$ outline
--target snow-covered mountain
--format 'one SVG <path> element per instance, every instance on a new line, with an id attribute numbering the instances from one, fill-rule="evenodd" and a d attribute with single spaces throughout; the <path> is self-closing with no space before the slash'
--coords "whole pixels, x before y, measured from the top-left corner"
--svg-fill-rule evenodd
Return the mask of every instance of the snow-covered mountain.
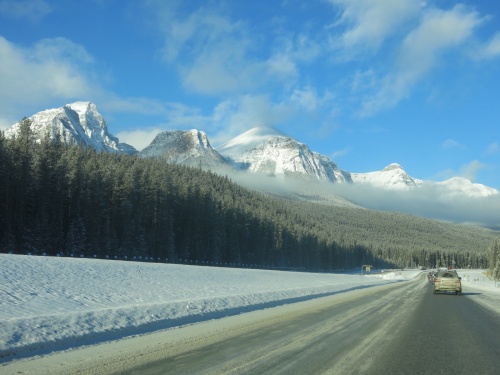
<path id="1" fill-rule="evenodd" d="M 193 129 L 193 130 L 184 131 L 180 130 L 166 131 L 158 134 L 149 146 L 142 150 L 139 155 L 145 157 L 159 157 L 171 163 L 188 165 L 192 166 L 213 167 L 219 167 L 227 164 L 226 160 L 216 151 L 212 148 L 206 135 L 204 132 Z"/>
<path id="2" fill-rule="evenodd" d="M 392 163 L 381 171 L 370 172 L 366 173 L 351 173 L 352 179 L 355 184 L 369 184 L 374 187 L 392 190 L 397 190 L 401 191 L 422 188 L 433 189 L 449 197 L 465 196 L 470 197 L 485 197 L 493 195 L 500 194 L 499 190 L 480 184 L 474 183 L 467 179 L 460 177 L 456 177 L 440 182 L 421 180 L 409 176 L 401 166 L 396 163 Z"/>
<path id="3" fill-rule="evenodd" d="M 218 152 L 227 158 L 236 169 L 257 172 L 272 176 L 291 176 L 303 179 L 312 179 L 321 181 L 340 182 L 352 182 L 349 172 L 340 170 L 337 165 L 327 157 L 316 152 L 311 151 L 308 146 L 272 128 L 266 127 L 256 127 L 236 137 L 217 148 Z"/>
<path id="4" fill-rule="evenodd" d="M 394 163 L 379 171 L 363 173 L 350 173 L 341 169 L 327 157 L 311 150 L 308 146 L 271 127 L 256 127 L 232 139 L 216 149 L 212 148 L 205 133 L 197 130 L 181 131 L 182 130 L 166 131 L 158 134 L 151 144 L 139 153 L 143 157 L 161 157 L 169 162 L 207 168 L 230 168 L 245 172 L 256 172 L 269 176 L 297 177 L 304 181 L 347 182 L 356 184 L 364 184 L 388 190 L 407 191 L 423 188 L 432 189 L 450 198 L 459 197 L 485 197 L 500 194 L 498 190 L 457 177 L 441 182 L 419 180 L 408 175 L 399 164 Z M 41 141 L 48 133 L 54 140 L 57 136 L 66 144 L 80 144 L 100 151 L 125 153 L 130 155 L 138 153 L 133 146 L 119 142 L 118 138 L 109 133 L 106 122 L 93 103 L 80 101 L 59 108 L 44 110 L 30 117 L 33 134 Z M 20 123 L 16 123 L 4 133 L 7 138 L 18 135 Z"/>
<path id="5" fill-rule="evenodd" d="M 369 184 L 376 187 L 394 190 L 408 190 L 413 189 L 423 184 L 424 181 L 412 178 L 408 175 L 400 165 L 396 163 L 392 163 L 381 171 L 377 171 L 364 173 L 351 173 L 352 179 L 354 183 Z"/>
<path id="6" fill-rule="evenodd" d="M 61 141 L 66 144 L 78 144 L 93 148 L 98 151 L 117 152 L 131 155 L 137 153 L 134 147 L 124 143 L 119 143 L 118 138 L 109 133 L 106 122 L 96 108 L 95 104 L 88 102 L 79 101 L 59 108 L 45 110 L 37 113 L 29 118 L 32 122 L 31 128 L 36 139 L 43 139 L 48 133 L 54 140 L 58 135 Z M 5 132 L 6 137 L 13 137 L 19 133 L 19 121 Z"/>
<path id="7" fill-rule="evenodd" d="M 474 183 L 467 179 L 462 177 L 453 177 L 453 178 L 446 180 L 442 182 L 435 182 L 434 184 L 438 187 L 446 190 L 449 197 L 455 197 L 461 195 L 465 195 L 471 197 L 476 197 L 478 198 L 491 196 L 495 195 L 500 194 L 500 191 L 496 189 L 480 184 Z"/>

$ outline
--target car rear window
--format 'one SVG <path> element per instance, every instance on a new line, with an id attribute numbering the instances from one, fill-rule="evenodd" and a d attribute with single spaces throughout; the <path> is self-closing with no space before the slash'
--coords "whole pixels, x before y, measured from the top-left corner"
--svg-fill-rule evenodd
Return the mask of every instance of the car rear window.
<path id="1" fill-rule="evenodd" d="M 454 278 L 458 277 L 453 273 L 447 272 L 440 274 L 440 277 L 445 278 Z"/>

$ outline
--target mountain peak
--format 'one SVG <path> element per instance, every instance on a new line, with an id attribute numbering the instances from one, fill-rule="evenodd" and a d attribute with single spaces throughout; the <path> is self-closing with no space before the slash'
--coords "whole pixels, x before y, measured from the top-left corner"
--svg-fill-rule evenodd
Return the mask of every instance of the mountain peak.
<path id="1" fill-rule="evenodd" d="M 76 102 L 68 104 L 67 104 L 63 107 L 67 107 L 70 108 L 76 112 L 80 113 L 84 113 L 90 110 L 93 111 L 97 112 L 96 110 L 96 106 L 94 103 L 87 101 L 76 101 Z"/>
<path id="2" fill-rule="evenodd" d="M 114 136 L 108 132 L 106 122 L 93 103 L 86 101 L 78 101 L 59 108 L 50 109 L 39 112 L 30 117 L 31 122 L 32 120 L 31 128 L 36 138 L 41 139 L 49 132 L 54 140 L 58 137 L 64 144 L 79 144 L 94 148 L 98 151 L 118 152 L 128 154 L 134 154 L 137 152 L 132 146 L 122 143 Z M 16 123 L 9 129 L 5 133 L 7 137 L 12 137 L 18 134 L 19 128 L 19 123 Z"/>
<path id="3" fill-rule="evenodd" d="M 400 170 L 404 171 L 404 170 L 400 164 L 396 163 L 391 163 L 391 164 L 384 168 L 382 171 L 383 172 L 395 170 Z"/>
<path id="4" fill-rule="evenodd" d="M 269 126 L 259 126 L 250 129 L 242 134 L 242 135 L 258 137 L 269 137 L 280 136 L 289 137 L 289 136 L 277 129 L 273 127 Z"/>
<path id="5" fill-rule="evenodd" d="M 407 190 L 412 189 L 421 184 L 421 181 L 410 177 L 398 163 L 392 163 L 381 171 L 364 173 L 352 173 L 351 175 L 355 183 L 367 183 L 377 187 L 393 190 Z"/>
<path id="6" fill-rule="evenodd" d="M 280 131 L 272 127 L 254 127 L 232 139 L 217 148 L 218 152 L 225 155 L 230 156 L 242 154 L 249 150 L 254 148 L 265 141 L 279 137 L 284 137 L 292 139 L 292 138 Z"/>
<path id="7" fill-rule="evenodd" d="M 171 163 L 191 165 L 191 166 L 218 167 L 226 164 L 225 159 L 212 148 L 208 140 L 206 133 L 195 129 L 189 130 L 176 130 L 164 131 L 156 135 L 152 143 L 141 151 L 139 155 L 145 157 L 157 157 L 162 158 Z"/>
<path id="8" fill-rule="evenodd" d="M 250 171 L 272 176 L 291 176 L 301 179 L 309 179 L 334 182 L 351 182 L 350 174 L 339 169 L 336 164 L 325 156 L 310 150 L 308 146 L 281 132 L 271 127 L 255 127 L 227 142 L 217 149 L 237 169 Z"/>

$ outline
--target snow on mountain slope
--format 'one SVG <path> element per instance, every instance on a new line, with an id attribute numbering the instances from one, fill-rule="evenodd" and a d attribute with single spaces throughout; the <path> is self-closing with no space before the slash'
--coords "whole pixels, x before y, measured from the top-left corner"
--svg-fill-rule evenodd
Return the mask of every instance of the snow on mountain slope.
<path id="1" fill-rule="evenodd" d="M 229 156 L 233 156 L 241 154 L 256 147 L 261 143 L 272 137 L 287 137 L 287 135 L 272 127 L 255 127 L 241 134 L 225 143 L 216 149 L 223 154 Z"/>
<path id="2" fill-rule="evenodd" d="M 396 163 L 392 163 L 381 171 L 370 172 L 366 173 L 351 173 L 352 179 L 354 183 L 369 184 L 376 187 L 394 190 L 408 190 L 413 189 L 423 184 L 424 181 L 412 178 L 408 175 L 400 165 Z"/>
<path id="3" fill-rule="evenodd" d="M 229 159 L 237 169 L 260 173 L 273 176 L 290 176 L 308 179 L 335 182 L 352 182 L 351 177 L 349 173 L 338 168 L 336 164 L 325 156 L 310 150 L 308 146 L 272 128 L 262 127 L 256 127 L 240 135 L 217 148 L 218 152 Z"/>
<path id="4" fill-rule="evenodd" d="M 66 144 L 79 144 L 94 148 L 98 151 L 116 152 L 128 154 L 135 154 L 137 151 L 130 145 L 123 143 L 119 143 L 118 138 L 110 134 L 108 131 L 106 122 L 98 111 L 93 103 L 79 101 L 59 108 L 42 111 L 30 117 L 32 121 L 31 128 L 36 139 L 41 140 L 48 134 L 54 139 L 59 135 L 62 142 Z M 20 126 L 19 121 L 5 132 L 6 137 L 13 137 L 18 134 Z"/>
<path id="5" fill-rule="evenodd" d="M 400 165 L 396 163 L 392 163 L 381 171 L 362 173 L 351 173 L 354 184 L 369 184 L 372 186 L 389 190 L 400 190 L 398 191 L 412 190 L 420 188 L 431 189 L 434 191 L 439 192 L 441 196 L 445 196 L 452 198 L 459 196 L 471 197 L 476 198 L 492 196 L 500 193 L 500 191 L 481 184 L 473 183 L 469 180 L 461 177 L 456 177 L 440 182 L 420 180 L 409 176 Z"/>
<path id="6" fill-rule="evenodd" d="M 207 136 L 204 132 L 193 129 L 193 130 L 184 131 L 180 130 L 166 131 L 158 134 L 149 146 L 142 150 L 139 155 L 145 157 L 160 157 L 171 163 L 208 167 L 221 166 L 227 164 L 224 158 L 212 148 L 208 140 Z"/>
<path id="7" fill-rule="evenodd" d="M 446 180 L 442 182 L 435 182 L 434 184 L 440 188 L 445 189 L 450 197 L 454 197 L 458 195 L 465 195 L 471 197 L 486 197 L 495 195 L 500 194 L 499 190 L 480 184 L 474 183 L 467 179 L 462 177 L 453 177 L 453 178 Z"/>

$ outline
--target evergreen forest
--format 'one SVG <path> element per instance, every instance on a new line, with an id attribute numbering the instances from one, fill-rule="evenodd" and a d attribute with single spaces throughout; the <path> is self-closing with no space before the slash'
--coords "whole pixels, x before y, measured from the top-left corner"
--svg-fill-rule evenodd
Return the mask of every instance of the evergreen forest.
<path id="1" fill-rule="evenodd" d="M 360 267 L 367 264 L 380 268 L 425 266 L 430 268 L 442 266 L 488 268 L 489 248 L 500 239 L 500 232 L 484 228 L 440 222 L 405 214 L 384 212 L 348 207 L 338 207 L 271 196 L 244 188 L 234 183 L 227 177 L 197 168 L 170 164 L 161 159 L 100 152 L 77 145 L 65 145 L 48 135 L 40 141 L 34 141 L 29 119 L 22 119 L 20 135 L 9 140 L 0 131 L 0 252 L 7 253 L 86 257 L 240 267 L 246 267 L 327 272 Z"/>

